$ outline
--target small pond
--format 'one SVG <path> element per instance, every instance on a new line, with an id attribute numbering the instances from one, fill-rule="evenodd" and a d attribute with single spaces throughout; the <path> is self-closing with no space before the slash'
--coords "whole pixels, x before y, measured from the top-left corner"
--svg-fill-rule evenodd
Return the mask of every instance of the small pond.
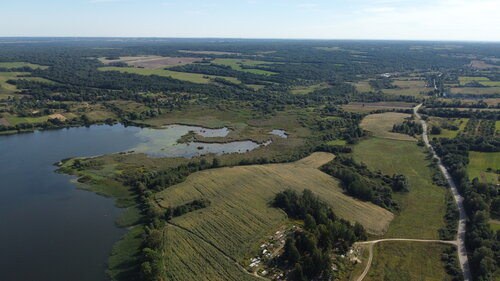
<path id="1" fill-rule="evenodd" d="M 275 129 L 277 130 L 272 130 L 270 133 L 270 134 L 279 136 L 286 139 L 287 137 L 288 139 L 288 135 L 285 130 L 281 130 Z"/>

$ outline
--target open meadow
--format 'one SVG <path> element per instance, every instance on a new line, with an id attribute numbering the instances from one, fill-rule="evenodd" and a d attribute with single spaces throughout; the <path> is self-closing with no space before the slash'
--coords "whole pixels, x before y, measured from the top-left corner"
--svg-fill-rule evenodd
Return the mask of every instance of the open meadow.
<path id="1" fill-rule="evenodd" d="M 162 69 L 152 69 L 129 67 L 102 67 L 98 70 L 105 71 L 116 71 L 135 74 L 148 76 L 153 75 L 168 77 L 179 80 L 185 81 L 202 84 L 206 84 L 211 82 L 211 79 L 220 78 L 224 79 L 230 82 L 238 84 L 242 82 L 237 79 L 238 78 L 230 77 L 219 76 L 200 74 L 195 73 L 179 72 Z"/>
<path id="2" fill-rule="evenodd" d="M 445 265 L 441 258 L 443 251 L 450 246 L 441 244 L 433 243 L 405 242 L 392 241 L 375 244 L 374 249 L 373 263 L 370 270 L 364 280 L 371 281 L 388 281 L 411 280 L 439 280 L 441 281 L 452 280 L 452 278 L 445 270 Z"/>
<path id="3" fill-rule="evenodd" d="M 496 172 L 500 169 L 500 152 L 481 152 L 469 151 L 469 163 L 467 167 L 468 174 L 470 179 L 477 178 L 482 182 L 489 183 L 498 184 L 500 183 L 499 179 L 500 175 Z"/>
<path id="4" fill-rule="evenodd" d="M 398 140 L 410 141 L 415 142 L 416 138 L 404 134 L 391 132 L 393 125 L 402 123 L 406 119 L 412 116 L 409 114 L 390 112 L 385 113 L 377 114 L 372 114 L 365 117 L 362 121 L 360 126 L 365 130 L 370 131 L 375 137 Z"/>

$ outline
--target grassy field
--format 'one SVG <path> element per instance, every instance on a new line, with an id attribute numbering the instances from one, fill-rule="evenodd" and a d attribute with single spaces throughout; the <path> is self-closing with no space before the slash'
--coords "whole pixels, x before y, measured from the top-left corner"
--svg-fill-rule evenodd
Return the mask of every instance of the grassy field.
<path id="1" fill-rule="evenodd" d="M 393 216 L 390 212 L 370 203 L 359 201 L 344 194 L 335 179 L 317 169 L 321 165 L 333 159 L 334 155 L 326 153 L 316 153 L 295 163 L 229 167 L 202 171 L 189 176 L 185 182 L 171 187 L 157 194 L 156 200 L 162 207 L 177 206 L 203 197 L 211 202 L 209 207 L 173 219 L 172 223 L 180 227 L 168 227 L 174 230 L 174 238 L 168 238 L 177 242 L 171 244 L 170 255 L 167 259 L 171 263 L 183 266 L 184 270 L 174 270 L 171 274 L 186 274 L 186 276 L 177 275 L 173 280 L 190 280 L 196 273 L 187 269 L 204 267 L 203 273 L 216 271 L 228 261 L 220 256 L 222 252 L 234 259 L 240 261 L 255 249 L 258 242 L 288 220 L 281 210 L 268 206 L 275 194 L 288 188 L 300 191 L 306 188 L 310 189 L 326 202 L 330 204 L 337 215 L 351 221 L 359 221 L 372 233 L 382 234 L 386 229 Z M 184 234 L 175 235 L 180 229 Z M 204 252 L 204 259 L 198 258 Z M 229 278 L 215 280 L 236 280 Z M 203 276 L 205 280 L 211 279 Z"/>
<path id="2" fill-rule="evenodd" d="M 266 65 L 267 64 L 272 64 L 272 62 L 259 61 L 242 59 L 216 59 L 211 63 L 218 64 L 228 66 L 235 70 L 240 71 L 256 74 L 263 75 L 272 75 L 277 73 L 265 70 L 250 68 L 258 66 L 261 67 Z"/>
<path id="3" fill-rule="evenodd" d="M 190 64 L 192 63 L 201 61 L 201 58 L 185 57 L 173 57 L 151 56 L 138 56 L 134 57 L 121 57 L 115 60 L 109 60 L 106 58 L 98 58 L 102 63 L 107 64 L 118 62 L 125 63 L 130 66 L 139 67 L 149 69 L 162 69 L 168 67 Z"/>
<path id="4" fill-rule="evenodd" d="M 494 87 L 496 86 L 500 86 L 500 81 L 490 81 L 490 79 L 486 77 L 472 77 L 463 76 L 459 77 L 459 84 L 462 86 L 472 82 L 477 82 L 485 86 L 490 86 Z"/>
<path id="5" fill-rule="evenodd" d="M 147 69 L 143 68 L 123 67 L 102 67 L 98 70 L 105 71 L 116 71 L 135 74 L 143 75 L 147 76 L 149 75 L 153 75 L 169 77 L 176 79 L 195 83 L 204 84 L 209 83 L 211 79 L 217 78 L 221 78 L 234 83 L 240 83 L 242 82 L 233 77 L 228 77 L 208 75 L 192 73 L 181 72 L 177 72 L 168 70 L 160 69 Z"/>
<path id="6" fill-rule="evenodd" d="M 327 88 L 329 87 L 329 85 L 325 83 L 320 83 L 322 84 L 318 84 L 307 86 L 301 86 L 293 88 L 291 91 L 292 94 L 297 94 L 299 95 L 308 94 L 314 91 Z"/>
<path id="7" fill-rule="evenodd" d="M 358 81 L 360 82 L 352 83 L 359 92 L 367 92 L 374 91 L 374 89 L 370 86 L 368 81 Z"/>
<path id="8" fill-rule="evenodd" d="M 5 97 L 11 96 L 12 95 L 18 91 L 17 87 L 14 85 L 7 83 L 8 80 L 13 80 L 22 79 L 39 82 L 49 83 L 54 84 L 55 82 L 42 78 L 38 77 L 21 77 L 19 76 L 31 74 L 28 72 L 0 72 L 0 97 L 4 96 Z"/>
<path id="9" fill-rule="evenodd" d="M 459 133 L 464 131 L 466 125 L 469 120 L 468 118 L 448 118 L 430 117 L 428 123 L 430 125 L 436 125 L 442 128 L 441 133 L 442 134 L 436 135 L 430 134 L 430 138 L 455 138 Z M 454 125 L 459 127 L 459 130 L 456 130 L 456 131 L 443 128 L 446 125 Z"/>
<path id="10" fill-rule="evenodd" d="M 407 193 L 394 193 L 394 200 L 400 204 L 401 210 L 392 222 L 387 233 L 383 236 L 386 238 L 411 238 L 434 239 L 438 239 L 438 230 L 444 226 L 445 198 L 446 191 L 443 187 L 439 187 L 432 184 L 432 170 L 428 166 L 430 162 L 424 153 L 424 148 L 418 146 L 412 142 L 375 138 L 372 138 L 362 141 L 354 147 L 354 157 L 357 161 L 365 163 L 372 170 L 379 170 L 386 174 L 404 174 L 408 179 L 410 186 L 410 191 Z"/>
<path id="11" fill-rule="evenodd" d="M 500 87 L 463 87 L 461 88 L 455 87 L 450 89 L 451 93 L 454 94 L 460 94 L 479 95 L 496 94 L 500 94 Z"/>
<path id="12" fill-rule="evenodd" d="M 391 281 L 414 280 L 436 280 L 444 281 L 453 279 L 446 272 L 444 268 L 444 264 L 441 260 L 441 255 L 447 246 L 442 244 L 410 242 L 392 242 L 387 242 L 379 243 L 374 246 L 374 253 L 372 265 L 368 274 L 364 280 L 371 281 Z"/>
<path id="13" fill-rule="evenodd" d="M 367 116 L 362 120 L 361 124 L 361 128 L 365 130 L 370 131 L 374 136 L 382 138 L 399 140 L 412 141 L 416 141 L 416 138 L 403 134 L 390 132 L 395 124 L 398 124 L 403 122 L 405 118 L 411 117 L 410 114 L 397 113 L 391 112 L 386 113 L 378 114 L 372 114 Z"/>
<path id="14" fill-rule="evenodd" d="M 498 231 L 500 231 L 500 221 L 496 220 L 492 220 L 490 223 L 490 227 L 492 231 L 496 233 Z"/>
<path id="15" fill-rule="evenodd" d="M 24 62 L 0 62 L 0 68 L 16 68 L 25 67 L 29 67 L 33 69 L 46 69 L 49 67 L 40 65 Z"/>
<path id="16" fill-rule="evenodd" d="M 500 152 L 481 152 L 469 151 L 469 163 L 467 169 L 469 176 L 472 179 L 477 177 L 481 182 L 485 182 L 499 184 L 500 182 L 498 179 L 500 175 L 495 173 L 494 171 L 500 168 Z M 493 169 L 492 173 L 487 171 L 488 167 L 489 168 Z"/>
<path id="17" fill-rule="evenodd" d="M 398 95 L 413 96 L 420 96 L 421 91 L 422 92 L 428 92 L 432 89 L 431 88 L 427 88 L 426 85 L 425 81 L 417 80 L 406 80 L 401 78 L 401 80 L 393 80 L 393 84 L 399 88 L 393 89 L 383 89 L 382 92 L 389 95 L 395 95 L 400 96 Z"/>
<path id="18" fill-rule="evenodd" d="M 368 113 L 375 110 L 381 110 L 404 109 L 410 109 L 416 105 L 415 103 L 395 102 L 352 102 L 341 107 L 347 111 L 353 112 Z"/>
<path id="19" fill-rule="evenodd" d="M 326 143 L 329 145 L 345 145 L 348 143 L 344 140 L 338 139 L 337 140 L 333 140 Z"/>

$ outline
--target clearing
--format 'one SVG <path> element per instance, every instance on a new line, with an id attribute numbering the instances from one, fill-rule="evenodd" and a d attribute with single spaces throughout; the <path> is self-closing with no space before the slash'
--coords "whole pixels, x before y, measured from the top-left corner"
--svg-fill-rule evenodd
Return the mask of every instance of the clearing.
<path id="1" fill-rule="evenodd" d="M 500 184 L 499 179 L 500 175 L 495 172 L 500 169 L 500 152 L 481 152 L 469 151 L 469 163 L 467 167 L 468 174 L 470 179 L 477 178 L 482 182 L 489 183 Z"/>
<path id="2" fill-rule="evenodd" d="M 409 114 L 390 112 L 386 113 L 378 114 L 372 114 L 367 116 L 362 120 L 361 124 L 361 128 L 372 132 L 374 136 L 387 139 L 401 140 L 410 141 L 417 141 L 416 138 L 403 134 L 391 132 L 393 125 L 401 123 L 407 118 L 412 116 Z"/>
<path id="3" fill-rule="evenodd" d="M 137 68 L 155 69 L 190 64 L 195 62 L 199 62 L 203 59 L 198 58 L 188 57 L 172 57 L 150 56 L 140 56 L 138 57 L 121 57 L 115 60 L 109 60 L 105 58 L 98 58 L 102 63 L 107 64 L 119 62 L 125 63 L 130 66 L 139 67 Z"/>
<path id="4" fill-rule="evenodd" d="M 202 84 L 210 83 L 212 79 L 217 78 L 221 78 L 234 83 L 240 84 L 242 82 L 237 79 L 233 77 L 228 77 L 199 74 L 193 73 L 179 72 L 161 69 L 151 69 L 128 67 L 100 67 L 99 70 L 104 71 L 116 71 L 135 74 L 148 76 L 149 75 L 154 75 L 168 77 L 179 80 Z"/>
<path id="5" fill-rule="evenodd" d="M 346 111 L 366 113 L 376 110 L 390 110 L 397 109 L 410 110 L 416 105 L 415 103 L 397 102 L 352 102 L 341 107 Z"/>
<path id="6" fill-rule="evenodd" d="M 231 67 L 234 70 L 245 72 L 262 75 L 272 75 L 277 73 L 260 69 L 252 68 L 253 67 L 265 67 L 266 65 L 273 64 L 273 62 L 260 61 L 243 59 L 214 59 L 212 63 Z"/>

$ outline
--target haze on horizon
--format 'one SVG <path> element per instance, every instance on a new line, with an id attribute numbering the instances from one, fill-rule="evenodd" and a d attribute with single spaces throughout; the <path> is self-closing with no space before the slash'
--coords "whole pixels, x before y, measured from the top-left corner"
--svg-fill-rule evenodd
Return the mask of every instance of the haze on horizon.
<path id="1" fill-rule="evenodd" d="M 237 38 L 289 38 L 312 39 L 378 39 L 401 40 L 500 41 L 500 0 L 477 0 L 473 1 L 455 0 L 310 0 L 146 0 L 77 0 L 73 1 L 53 0 L 40 1 L 32 0 L 18 0 L 1 3 L 4 12 L 0 20 L 0 37 L 30 36 L 28 37 L 55 36 L 86 37 L 202 37 Z"/>

